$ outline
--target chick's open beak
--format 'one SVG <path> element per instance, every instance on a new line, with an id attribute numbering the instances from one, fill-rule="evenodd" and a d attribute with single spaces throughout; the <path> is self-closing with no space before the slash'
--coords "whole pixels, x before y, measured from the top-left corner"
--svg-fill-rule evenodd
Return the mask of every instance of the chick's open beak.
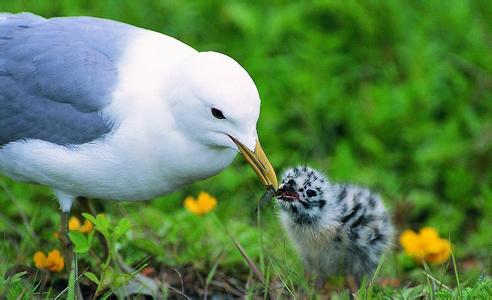
<path id="1" fill-rule="evenodd" d="M 272 166 L 264 152 L 258 140 L 256 140 L 255 148 L 253 152 L 247 148 L 247 147 L 237 140 L 231 137 L 232 139 L 247 162 L 252 168 L 262 183 L 266 186 L 271 186 L 275 190 L 277 190 L 278 186 L 277 178 L 274 170 Z"/>
<path id="2" fill-rule="evenodd" d="M 278 196 L 276 197 L 285 201 L 292 201 L 299 200 L 300 198 L 298 193 L 290 186 L 283 184 L 281 184 L 278 188 L 276 195 Z"/>

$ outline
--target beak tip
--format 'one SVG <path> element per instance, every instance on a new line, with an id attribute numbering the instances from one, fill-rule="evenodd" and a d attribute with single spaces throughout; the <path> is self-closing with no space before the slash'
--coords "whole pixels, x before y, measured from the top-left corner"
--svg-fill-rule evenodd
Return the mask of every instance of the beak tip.
<path id="1" fill-rule="evenodd" d="M 244 157 L 248 163 L 253 169 L 262 183 L 268 188 L 271 187 L 275 192 L 278 187 L 278 181 L 273 167 L 269 161 L 260 144 L 258 140 L 256 140 L 256 144 L 253 151 L 249 150 L 245 145 L 235 139 L 231 137 L 231 138 L 237 146 L 240 152 Z"/>

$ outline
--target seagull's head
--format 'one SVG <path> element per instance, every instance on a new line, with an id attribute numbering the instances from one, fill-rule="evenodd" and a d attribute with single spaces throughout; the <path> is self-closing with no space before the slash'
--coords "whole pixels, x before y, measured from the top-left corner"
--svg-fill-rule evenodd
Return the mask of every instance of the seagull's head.
<path id="1" fill-rule="evenodd" d="M 240 152 L 255 172 L 264 185 L 277 189 L 277 179 L 273 168 L 259 142 L 256 127 L 260 111 L 260 98 L 256 86 L 247 72 L 234 60 L 226 55 L 215 52 L 200 52 L 185 59 L 178 65 L 172 79 L 173 87 L 169 96 L 172 113 L 177 127 L 195 141 L 212 148 L 229 148 Z"/>

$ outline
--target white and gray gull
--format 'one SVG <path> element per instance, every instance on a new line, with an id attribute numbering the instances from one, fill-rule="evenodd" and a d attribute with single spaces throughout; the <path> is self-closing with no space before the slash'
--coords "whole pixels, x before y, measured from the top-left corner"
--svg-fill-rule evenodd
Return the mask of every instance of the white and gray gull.
<path id="1" fill-rule="evenodd" d="M 16 180 L 40 184 L 53 187 L 63 212 L 68 212 L 77 196 L 119 200 L 145 200 L 171 192 L 182 186 L 216 174 L 228 166 L 240 151 L 264 184 L 276 188 L 277 183 L 274 171 L 258 141 L 256 126 L 260 111 L 260 98 L 253 80 L 238 63 L 226 55 L 214 52 L 200 52 L 172 37 L 119 22 L 91 17 L 65 17 L 48 19 L 28 13 L 14 14 L 1 13 L 0 18 L 0 172 Z"/>
<path id="2" fill-rule="evenodd" d="M 229 165 L 239 149 L 246 156 L 265 184 L 276 185 L 274 173 L 257 140 L 256 126 L 260 109 L 260 98 L 254 83 L 246 71 L 230 57 L 216 52 L 199 52 L 175 39 L 162 34 L 109 20 L 87 17 L 45 18 L 28 13 L 0 15 L 0 171 L 19 181 L 33 182 L 54 187 L 63 211 L 68 211 L 76 196 L 123 200 L 147 199 L 168 193 L 186 184 L 214 175 Z"/>
<path id="3" fill-rule="evenodd" d="M 305 265 L 306 271 L 316 276 L 322 282 L 332 276 L 344 276 L 355 279 L 355 283 L 360 283 L 361 278 L 374 272 L 384 251 L 390 246 L 393 234 L 393 228 L 388 214 L 379 196 L 366 189 L 353 185 L 332 183 L 320 172 L 308 167 L 301 166 L 287 170 L 284 174 L 277 193 L 278 200 L 281 209 L 280 216 L 282 224 L 300 253 Z"/>

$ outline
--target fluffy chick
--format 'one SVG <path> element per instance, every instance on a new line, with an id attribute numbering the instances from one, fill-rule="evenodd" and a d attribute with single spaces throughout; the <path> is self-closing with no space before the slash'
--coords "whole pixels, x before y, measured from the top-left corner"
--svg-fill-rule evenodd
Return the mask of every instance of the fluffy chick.
<path id="1" fill-rule="evenodd" d="M 317 276 L 319 280 L 325 281 L 328 277 L 341 275 L 355 278 L 356 283 L 360 282 L 362 276 L 372 274 L 375 270 L 383 253 L 391 244 L 393 233 L 393 228 L 388 214 L 379 196 L 364 188 L 347 184 L 333 184 L 320 172 L 308 167 L 297 167 L 288 170 L 284 173 L 277 197 L 280 208 L 280 216 L 283 226 L 294 243 L 303 259 L 306 271 Z"/>

